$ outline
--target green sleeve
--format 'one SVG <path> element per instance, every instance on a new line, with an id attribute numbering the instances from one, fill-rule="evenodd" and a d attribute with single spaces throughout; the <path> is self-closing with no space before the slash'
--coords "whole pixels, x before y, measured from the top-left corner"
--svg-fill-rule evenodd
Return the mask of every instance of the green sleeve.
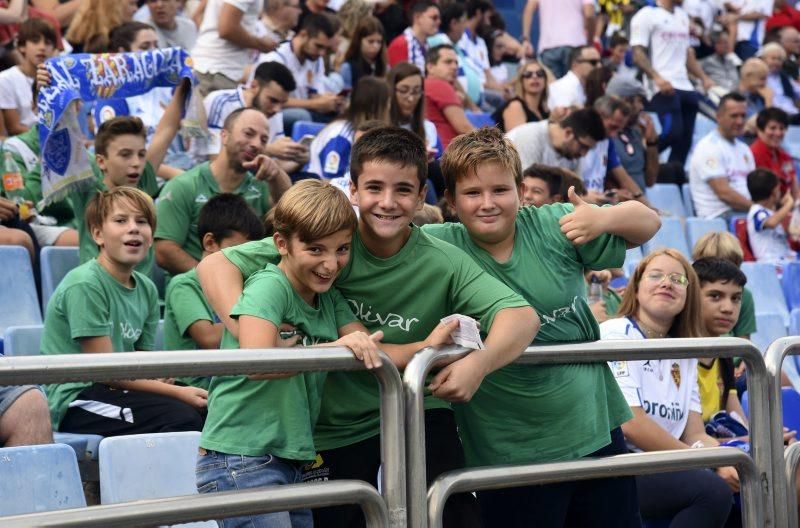
<path id="1" fill-rule="evenodd" d="M 619 236 L 604 233 L 588 243 L 574 246 L 577 252 L 580 262 L 588 269 L 598 270 L 623 267 L 627 246 L 625 239 Z M 565 208 L 571 213 L 575 207 L 570 204 L 565 204 Z M 614 206 L 608 205 L 603 207 L 612 207 Z"/>
<path id="2" fill-rule="evenodd" d="M 155 198 L 159 192 L 159 188 L 155 170 L 149 161 L 146 164 L 137 186 L 141 190 L 145 192 L 152 197 Z"/>
<path id="3" fill-rule="evenodd" d="M 348 303 L 336 287 L 334 287 L 329 290 L 333 303 L 336 322 L 336 328 L 339 329 L 351 323 L 358 321 Z"/>
<path id="4" fill-rule="evenodd" d="M 743 292 L 739 318 L 731 333 L 737 337 L 749 335 L 751 336 L 757 331 L 754 300 L 752 294 L 747 287 L 743 288 Z"/>
<path id="5" fill-rule="evenodd" d="M 134 350 L 145 351 L 151 351 L 155 350 L 155 338 L 160 315 L 160 310 L 158 304 L 158 293 L 154 283 L 142 274 L 137 272 L 139 284 L 146 292 L 144 298 L 147 305 L 142 307 L 148 309 L 148 316 L 144 323 L 141 335 L 134 346 Z"/>
<path id="6" fill-rule="evenodd" d="M 181 336 L 189 337 L 187 333 L 189 327 L 197 321 L 204 320 L 214 322 L 214 313 L 209 309 L 201 288 L 198 282 L 189 280 L 183 280 L 176 277 L 171 280 L 166 303 L 175 318 L 176 325 Z"/>
<path id="7" fill-rule="evenodd" d="M 190 188 L 192 182 L 179 176 L 165 184 L 164 191 L 156 203 L 158 223 L 153 239 L 163 239 L 172 241 L 183 247 L 189 234 L 193 214 L 192 205 L 194 194 Z"/>
<path id="8" fill-rule="evenodd" d="M 22 156 L 12 151 L 12 157 L 20 169 L 21 174 L 24 182 L 24 198 L 36 204 L 42 198 L 40 178 L 33 179 L 30 176 L 33 171 L 28 171 Z"/>
<path id="9" fill-rule="evenodd" d="M 279 328 L 284 321 L 286 315 L 291 305 L 290 293 L 287 289 L 288 287 L 278 276 L 268 273 L 260 273 L 248 279 L 241 296 L 231 312 L 231 317 L 237 318 L 242 315 L 252 316 L 269 321 Z"/>
<path id="10" fill-rule="evenodd" d="M 66 317 L 71 339 L 76 339 L 90 337 L 112 336 L 113 329 L 111 320 L 109 300 L 99 285 L 89 281 L 83 281 L 69 286 L 64 293 L 63 302 L 63 309 Z"/>
<path id="11" fill-rule="evenodd" d="M 621 301 L 621 297 L 616 291 L 610 288 L 605 291 L 603 298 L 604 302 L 605 300 L 606 310 L 606 315 L 610 317 L 616 317 Z"/>
<path id="12" fill-rule="evenodd" d="M 280 255 L 275 247 L 271 238 L 266 238 L 261 240 L 249 242 L 222 250 L 223 255 L 241 271 L 244 280 L 256 272 L 261 270 L 269 263 L 277 265 L 280 261 Z"/>

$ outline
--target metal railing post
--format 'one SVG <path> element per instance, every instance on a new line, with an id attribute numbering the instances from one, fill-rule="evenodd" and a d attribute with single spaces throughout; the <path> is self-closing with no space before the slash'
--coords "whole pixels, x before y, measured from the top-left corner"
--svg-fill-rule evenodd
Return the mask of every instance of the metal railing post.
<path id="1" fill-rule="evenodd" d="M 796 489 L 797 489 L 797 471 L 800 466 L 800 443 L 794 443 L 787 448 L 784 453 L 785 462 L 784 471 L 787 486 L 786 503 L 786 509 L 789 521 L 787 526 L 792 527 L 797 527 L 797 511 L 798 505 Z"/>
<path id="2" fill-rule="evenodd" d="M 388 513 L 383 499 L 374 487 L 362 481 L 342 480 L 344 481 L 285 485 L 268 489 L 246 490 L 148 500 L 16 516 L 2 518 L 4 528 L 38 527 L 63 528 L 90 528 L 156 526 L 273 512 L 354 503 L 360 506 L 370 527 L 388 527 Z"/>
<path id="3" fill-rule="evenodd" d="M 234 375 L 288 371 L 346 371 L 365 370 L 363 363 L 355 359 L 348 349 L 341 347 L 324 348 L 248 349 L 81 354 L 0 358 L 0 385 L 62 383 L 70 381 L 97 381 L 135 379 L 149 379 L 182 376 Z M 406 523 L 405 452 L 404 406 L 402 382 L 398 371 L 386 354 L 381 354 L 382 366 L 370 371 L 377 377 L 381 393 L 381 456 L 383 466 L 381 488 L 388 510 L 390 526 L 404 528 Z"/>
<path id="4" fill-rule="evenodd" d="M 429 507 L 428 521 L 431 528 L 441 528 L 444 506 L 449 496 L 456 493 L 478 490 L 496 489 L 589 479 L 638 475 L 710 467 L 735 466 L 739 474 L 741 485 L 743 528 L 761 528 L 764 524 L 758 470 L 752 459 L 745 453 L 735 448 L 724 447 L 702 449 L 665 451 L 619 455 L 608 457 L 542 464 L 488 467 L 448 472 L 440 476 L 432 485 L 428 494 Z"/>
<path id="5" fill-rule="evenodd" d="M 765 363 L 768 373 L 770 422 L 774 425 L 770 434 L 770 442 L 772 453 L 773 497 L 776 525 L 797 528 L 798 524 L 795 487 L 788 488 L 784 462 L 784 446 L 782 430 L 783 419 L 782 410 L 782 398 L 781 375 L 782 366 L 786 356 L 800 353 L 800 337 L 784 337 L 776 340 L 769 346 L 765 355 Z"/>
<path id="6" fill-rule="evenodd" d="M 784 524 L 772 525 L 774 505 L 770 496 L 771 491 L 772 451 L 770 447 L 770 411 L 768 401 L 768 376 L 762 355 L 749 341 L 736 338 L 694 338 L 688 339 L 614 340 L 557 345 L 530 346 L 514 363 L 521 364 L 564 364 L 622 360 L 677 359 L 708 357 L 742 357 L 747 367 L 751 414 L 751 450 L 759 475 L 764 512 L 765 526 L 784 526 Z M 464 348 L 451 347 L 440 350 L 424 349 L 416 354 L 406 367 L 403 380 L 406 393 L 406 445 L 408 461 L 407 471 L 409 528 L 426 528 L 428 524 L 424 495 L 419 491 L 425 489 L 426 477 L 424 438 L 424 409 L 422 403 L 425 377 L 435 365 L 454 360 L 470 351 Z"/>

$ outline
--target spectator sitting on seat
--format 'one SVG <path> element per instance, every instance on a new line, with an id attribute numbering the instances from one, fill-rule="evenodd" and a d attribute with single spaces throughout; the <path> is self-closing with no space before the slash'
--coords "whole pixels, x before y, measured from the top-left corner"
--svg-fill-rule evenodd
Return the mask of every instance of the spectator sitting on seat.
<path id="1" fill-rule="evenodd" d="M 777 176 L 780 182 L 781 195 L 790 192 L 794 200 L 800 198 L 800 186 L 798 182 L 795 166 L 791 155 L 784 149 L 782 145 L 789 123 L 788 115 L 778 108 L 773 107 L 762 110 L 756 117 L 757 138 L 750 146 L 755 162 L 756 167 L 770 170 Z"/>
<path id="2" fill-rule="evenodd" d="M 41 388 L 29 385 L 21 386 L 0 386 L 0 448 L 44 444 L 48 444 L 53 442 L 51 422 L 46 398 Z"/>
<path id="3" fill-rule="evenodd" d="M 501 131 L 508 132 L 520 125 L 547 119 L 550 115 L 547 104 L 548 96 L 548 84 L 547 73 L 539 62 L 535 60 L 530 60 L 519 67 L 516 75 L 510 84 L 513 88 L 514 96 L 492 114 L 493 121 L 497 122 Z"/>
<path id="4" fill-rule="evenodd" d="M 385 77 L 387 69 L 386 43 L 384 39 L 383 28 L 379 20 L 371 15 L 360 21 L 356 27 L 344 57 L 345 61 L 342 65 L 340 71 L 346 88 L 352 88 L 357 85 L 359 79 L 363 76 Z"/>
<path id="5" fill-rule="evenodd" d="M 294 76 L 296 87 L 290 94 L 284 106 L 284 129 L 291 131 L 294 121 L 309 121 L 328 122 L 344 108 L 346 101 L 343 95 L 327 92 L 324 84 L 325 68 L 323 57 L 333 50 L 334 38 L 337 32 L 329 17 L 324 14 L 316 14 L 306 17 L 299 31 L 291 40 L 284 42 L 273 52 L 261 55 L 258 60 L 258 64 L 265 62 L 279 62 L 288 68 Z"/>
<path id="6" fill-rule="evenodd" d="M 545 205 L 563 201 L 563 197 L 560 193 L 562 188 L 563 174 L 567 170 L 556 167 L 552 167 L 540 164 L 533 164 L 526 168 L 522 174 L 522 205 L 540 207 Z"/>
<path id="7" fill-rule="evenodd" d="M 32 109 L 32 87 L 36 73 L 37 66 L 53 55 L 56 41 L 56 33 L 50 24 L 42 19 L 33 18 L 27 20 L 20 25 L 15 46 L 22 58 L 21 63 L 0 73 L 0 108 L 8 137 L 23 133 L 36 124 L 36 116 Z"/>
<path id="8" fill-rule="evenodd" d="M 391 67 L 400 62 L 408 62 L 418 67 L 421 71 L 425 71 L 426 59 L 428 52 L 427 38 L 434 36 L 439 31 L 440 21 L 440 13 L 438 5 L 430 0 L 420 0 L 409 9 L 408 14 L 411 24 L 389 44 L 387 51 L 389 64 Z"/>
<path id="9" fill-rule="evenodd" d="M 800 120 L 800 83 L 788 76 L 783 70 L 783 64 L 787 57 L 786 51 L 776 42 L 765 44 L 761 51 L 761 57 L 766 64 L 769 72 L 767 78 L 767 86 L 773 91 L 773 98 L 772 105 L 785 111 L 790 116 L 790 123 L 797 124 Z"/>
<path id="10" fill-rule="evenodd" d="M 465 3 L 467 17 L 462 36 L 452 43 L 462 50 L 468 62 L 478 74 L 483 106 L 494 110 L 503 104 L 503 94 L 507 88 L 507 84 L 495 78 L 492 71 L 487 43 L 479 34 L 487 15 L 493 11 L 492 3 L 487 0 L 470 0 Z"/>
<path id="11" fill-rule="evenodd" d="M 159 266 L 171 274 L 183 273 L 195 267 L 202 256 L 203 248 L 197 233 L 197 222 L 201 205 L 213 196 L 223 193 L 240 194 L 260 218 L 269 208 L 291 185 L 289 177 L 276 162 L 264 154 L 269 134 L 267 118 L 263 113 L 253 108 L 240 108 L 230 113 L 225 121 L 221 135 L 221 152 L 213 161 L 201 164 L 178 176 L 164 186 L 157 203 L 159 224 L 155 234 L 155 251 Z"/>
<path id="12" fill-rule="evenodd" d="M 34 240 L 35 236 L 28 225 L 20 219 L 19 212 L 19 207 L 15 202 L 0 195 L 0 245 L 20 246 L 26 249 L 30 255 L 31 261 L 33 265 L 37 265 L 39 246 Z"/>
<path id="13" fill-rule="evenodd" d="M 753 202 L 747 216 L 747 223 L 748 239 L 755 258 L 759 261 L 778 264 L 787 261 L 793 261 L 797 259 L 797 254 L 790 249 L 786 233 L 782 224 L 791 215 L 795 202 L 790 192 L 781 193 L 781 186 L 777 177 L 773 172 L 766 169 L 756 169 L 747 175 L 747 185 Z"/>
<path id="14" fill-rule="evenodd" d="M 800 31 L 794 27 L 789 26 L 778 29 L 778 42 L 787 53 L 787 57 L 783 64 L 783 70 L 791 79 L 798 80 L 800 77 L 800 64 L 797 63 L 800 59 Z"/>
<path id="15" fill-rule="evenodd" d="M 247 107 L 254 107 L 268 116 L 269 138 L 265 153 L 274 158 L 285 172 L 291 174 L 301 169 L 308 161 L 308 148 L 285 134 L 283 108 L 291 92 L 295 90 L 296 84 L 291 71 L 280 62 L 265 62 L 256 66 L 253 78 L 248 86 L 240 85 L 236 89 L 212 91 L 204 100 L 204 104 L 210 136 L 210 140 L 196 140 L 193 152 L 200 162 L 205 161 L 207 156 L 213 159 L 220 153 L 220 137 L 226 118 L 236 109 Z"/>
<path id="16" fill-rule="evenodd" d="M 213 90 L 233 88 L 244 79 L 245 67 L 251 62 L 250 50 L 268 53 L 277 48 L 277 42 L 266 36 L 260 37 L 256 35 L 257 22 L 263 6 L 263 0 L 239 0 L 235 3 L 224 0 L 207 0 L 195 45 L 191 50 L 195 69 L 199 82 L 198 88 L 203 98 Z"/>
<path id="17" fill-rule="evenodd" d="M 369 75 L 361 78 L 353 92 L 350 104 L 343 118 L 334 121 L 321 130 L 310 145 L 310 161 L 308 167 L 308 171 L 324 179 L 330 179 L 343 176 L 349 169 L 350 153 L 356 129 L 364 122 L 372 120 L 387 121 L 390 102 L 389 88 L 384 80 Z"/>
<path id="18" fill-rule="evenodd" d="M 128 187 L 118 187 L 112 190 L 96 192 L 86 208 L 86 224 L 99 250 L 97 257 L 70 271 L 58 285 L 47 307 L 41 344 L 41 353 L 46 355 L 153 350 L 159 317 L 158 294 L 153 281 L 133 269 L 147 257 L 157 219 L 152 199 L 142 191 Z M 49 384 L 46 389 L 54 429 L 64 432 L 110 436 L 177 431 L 196 431 L 201 429 L 203 420 L 199 411 L 206 407 L 207 391 L 192 387 L 182 387 L 155 380 L 92 382 Z"/>
<path id="19" fill-rule="evenodd" d="M 164 330 L 164 346 L 166 350 L 219 349 L 223 331 L 223 326 L 203 295 L 195 270 L 193 269 L 171 278 L 165 295 Z M 226 193 L 211 197 L 200 210 L 197 222 L 198 237 L 203 250 L 201 259 L 220 250 L 252 240 L 260 240 L 264 235 L 264 228 L 260 220 L 241 195 Z M 210 376 L 200 378 L 178 378 L 180 382 L 208 390 Z"/>
<path id="20" fill-rule="evenodd" d="M 178 13 L 182 0 L 146 0 L 147 14 L 142 21 L 153 26 L 157 34 L 159 48 L 174 47 L 179 47 L 189 50 L 193 48 L 197 39 L 197 27 L 192 20 Z"/>
<path id="21" fill-rule="evenodd" d="M 302 8 L 300 0 L 266 0 L 263 12 L 259 21 L 264 27 L 265 32 L 267 36 L 277 42 L 281 42 L 292 39 L 295 34 L 294 30 L 298 25 L 299 19 L 302 12 Z"/>
<path id="22" fill-rule="evenodd" d="M 719 442 L 705 433 L 698 389 L 696 359 L 654 359 L 648 360 L 610 362 L 611 369 L 634 414 L 634 418 L 621 426 L 629 446 L 634 451 L 655 451 L 717 446 Z M 619 317 L 600 324 L 602 339 L 652 339 L 706 336 L 701 317 L 699 280 L 692 267 L 677 250 L 663 249 L 651 253 L 639 263 L 625 291 L 619 310 Z M 643 520 L 671 519 L 673 524 L 712 527 L 724 526 L 732 505 L 732 492 L 739 489 L 738 475 L 734 467 L 722 467 L 712 471 L 701 469 L 662 474 L 636 476 L 639 504 Z M 669 413 L 658 413 L 657 409 L 670 409 Z"/>
<path id="23" fill-rule="evenodd" d="M 583 107 L 586 103 L 586 94 L 585 90 L 587 77 L 593 70 L 601 65 L 600 53 L 592 46 L 580 46 L 573 49 L 570 55 L 570 70 L 562 77 L 549 85 L 547 105 L 551 110 L 560 107 Z"/>
<path id="24" fill-rule="evenodd" d="M 620 31 L 616 31 L 611 36 L 608 42 L 608 46 L 609 56 L 603 59 L 603 65 L 611 70 L 616 74 L 624 74 L 632 76 L 636 74 L 636 69 L 628 62 L 630 55 L 630 43 L 628 38 Z"/>
<path id="25" fill-rule="evenodd" d="M 438 157 L 442 153 L 438 152 L 439 140 L 435 125 L 425 117 L 425 104 L 423 88 L 423 75 L 417 67 L 407 62 L 402 62 L 395 65 L 390 71 L 387 78 L 391 95 L 391 102 L 389 110 L 389 122 L 394 125 L 411 130 L 426 142 L 427 149 Z"/>
<path id="26" fill-rule="evenodd" d="M 109 34 L 112 29 L 131 19 L 126 19 L 125 15 L 127 10 L 125 3 L 118 0 L 81 0 L 80 4 L 66 31 L 65 37 L 72 49 L 72 53 L 100 53 L 107 52 L 109 44 Z"/>
<path id="27" fill-rule="evenodd" d="M 429 50 L 426 57 L 426 70 L 427 74 L 424 83 L 424 92 L 426 104 L 426 116 L 434 123 L 443 148 L 446 148 L 450 141 L 458 135 L 471 131 L 475 128 L 467 118 L 464 109 L 466 96 L 458 93 L 455 87 L 458 73 L 458 58 L 453 46 L 446 44 L 442 44 L 434 47 Z"/>
<path id="28" fill-rule="evenodd" d="M 731 92 L 721 98 L 716 114 L 718 126 L 698 142 L 691 157 L 689 171 L 689 182 L 695 209 L 698 217 L 703 218 L 730 217 L 733 213 L 748 211 L 752 204 L 747 186 L 747 176 L 755 167 L 753 156 L 747 145 L 737 138 L 742 134 L 746 117 L 746 98 L 735 92 Z"/>
<path id="29" fill-rule="evenodd" d="M 733 47 L 732 40 L 729 33 L 724 31 L 712 31 L 711 37 L 714 53 L 702 59 L 700 63 L 703 70 L 717 85 L 729 91 L 736 90 L 739 84 L 739 67 L 743 62 L 733 53 Z"/>
<path id="30" fill-rule="evenodd" d="M 762 59 L 753 57 L 747 60 L 742 66 L 740 72 L 740 79 L 737 91 L 746 98 L 746 117 L 749 121 L 745 124 L 745 130 L 752 132 L 755 130 L 755 125 L 756 115 L 764 109 L 772 106 L 773 96 L 773 90 L 767 86 L 768 68 Z"/>
<path id="31" fill-rule="evenodd" d="M 518 126 L 506 135 L 513 142 L 519 153 L 523 168 L 535 163 L 561 167 L 578 173 L 580 160 L 601 141 L 607 138 L 606 130 L 601 116 L 593 107 L 574 111 L 560 121 L 554 122 L 545 120 Z"/>

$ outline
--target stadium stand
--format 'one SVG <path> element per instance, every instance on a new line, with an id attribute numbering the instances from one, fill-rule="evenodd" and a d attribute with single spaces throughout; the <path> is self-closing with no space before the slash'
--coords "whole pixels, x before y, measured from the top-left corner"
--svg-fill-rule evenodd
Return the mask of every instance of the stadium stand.
<path id="1" fill-rule="evenodd" d="M 688 216 L 695 216 L 695 214 L 690 188 L 688 183 L 684 183 L 681 187 L 681 192 L 683 199 L 684 206 L 686 210 Z"/>
<path id="2" fill-rule="evenodd" d="M 688 216 L 681 193 L 680 188 L 674 184 L 667 184 L 657 183 L 653 186 L 646 189 L 646 195 L 649 202 L 663 214 L 665 212 L 672 216 L 683 218 Z"/>
<path id="3" fill-rule="evenodd" d="M 3 272 L 0 276 L 0 332 L 4 332 L 7 327 L 42 324 L 42 317 L 29 254 L 22 246 L 0 246 L 0 261 L 2 265 Z"/>
<path id="4" fill-rule="evenodd" d="M 773 313 L 758 313 L 758 301 L 756 300 L 757 311 L 756 320 L 757 331 L 751 336 L 751 340 L 762 353 L 766 351 L 769 346 L 774 340 L 787 335 L 787 327 L 781 314 Z M 754 296 L 756 295 L 754 290 Z"/>
<path id="5" fill-rule="evenodd" d="M 40 342 L 43 330 L 43 325 L 16 326 L 6 328 L 3 336 L 4 352 L 5 356 L 30 356 L 39 355 L 40 351 Z"/>
<path id="6" fill-rule="evenodd" d="M 690 217 L 686 219 L 686 227 L 689 247 L 693 248 L 699 239 L 708 232 L 717 231 L 727 231 L 727 226 L 724 220 L 720 218 L 706 219 L 704 218 Z"/>
<path id="7" fill-rule="evenodd" d="M 781 284 L 789 310 L 793 311 L 800 307 L 800 262 L 787 262 L 782 265 L 782 269 Z M 792 335 L 798 335 L 796 329 Z"/>
<path id="8" fill-rule="evenodd" d="M 687 243 L 685 231 L 681 219 L 669 217 L 663 217 L 662 222 L 661 229 L 651 240 L 643 244 L 642 248 L 645 255 L 658 248 L 673 248 L 679 251 L 685 256 L 689 258 L 691 254 L 690 249 Z"/>
<path id="9" fill-rule="evenodd" d="M 45 313 L 49 300 L 59 283 L 68 272 L 79 265 L 79 252 L 77 247 L 63 247 L 49 246 L 42 249 L 40 256 L 40 260 L 42 283 L 42 309 Z"/>
<path id="10" fill-rule="evenodd" d="M 292 133 L 292 140 L 298 142 L 305 135 L 311 135 L 315 136 L 326 126 L 322 123 L 318 123 L 305 121 L 298 121 L 293 124 Z"/>
<path id="11" fill-rule="evenodd" d="M 470 123 L 477 128 L 485 126 L 495 126 L 496 124 L 493 120 L 490 114 L 479 112 L 474 112 L 466 111 L 465 114 Z"/>
<path id="12" fill-rule="evenodd" d="M 744 262 L 741 267 L 748 279 L 747 286 L 753 292 L 756 314 L 775 314 L 780 316 L 783 322 L 784 332 L 789 325 L 789 313 L 781 286 L 776 273 L 775 266 L 771 264 L 754 262 Z"/>

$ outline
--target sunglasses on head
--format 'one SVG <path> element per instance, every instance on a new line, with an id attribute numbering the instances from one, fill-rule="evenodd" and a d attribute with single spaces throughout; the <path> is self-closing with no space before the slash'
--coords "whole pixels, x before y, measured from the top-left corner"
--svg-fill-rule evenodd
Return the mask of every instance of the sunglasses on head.
<path id="1" fill-rule="evenodd" d="M 529 79 L 535 76 L 542 79 L 546 78 L 546 74 L 544 70 L 538 70 L 534 71 L 526 71 L 520 75 L 524 79 Z"/>

